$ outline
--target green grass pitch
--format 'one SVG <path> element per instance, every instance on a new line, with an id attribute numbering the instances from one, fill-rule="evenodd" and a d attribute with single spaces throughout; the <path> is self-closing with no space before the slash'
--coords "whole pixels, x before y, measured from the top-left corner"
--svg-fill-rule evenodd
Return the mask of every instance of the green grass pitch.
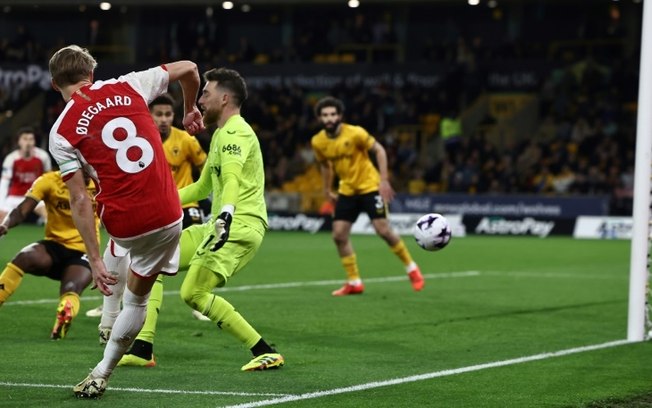
<path id="1" fill-rule="evenodd" d="M 609 344 L 626 338 L 630 242 L 624 241 L 586 241 L 567 238 L 525 238 L 477 237 L 455 238 L 442 252 L 430 253 L 419 249 L 410 236 L 404 239 L 428 280 L 422 293 L 413 292 L 400 263 L 377 236 L 352 236 L 367 291 L 363 295 L 334 299 L 329 293 L 343 282 L 344 275 L 329 235 L 269 232 L 255 260 L 220 291 L 286 358 L 286 367 L 276 371 L 244 373 L 238 370 L 251 356 L 237 341 L 210 323 L 195 320 L 177 294 L 184 274 L 167 279 L 155 345 L 157 368 L 116 368 L 103 399 L 92 402 L 93 406 L 165 407 L 280 406 L 295 407 L 601 407 L 651 406 L 639 401 L 652 393 L 652 347 L 651 343 Z M 82 298 L 82 309 L 65 340 L 49 341 L 59 282 L 27 275 L 13 297 L 0 310 L 0 407 L 54 407 L 89 406 L 89 402 L 75 400 L 72 389 L 102 357 L 97 335 L 98 319 L 86 317 L 83 312 L 100 304 L 99 292 L 87 290 Z M 0 262 L 3 266 L 22 246 L 41 238 L 42 228 L 21 225 L 0 241 Z"/>

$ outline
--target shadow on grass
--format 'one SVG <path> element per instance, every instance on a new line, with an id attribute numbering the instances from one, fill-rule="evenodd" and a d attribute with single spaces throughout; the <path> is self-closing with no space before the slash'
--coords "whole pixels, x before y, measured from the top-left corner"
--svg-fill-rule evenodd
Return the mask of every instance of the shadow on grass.
<path id="1" fill-rule="evenodd" d="M 581 405 L 576 405 L 565 407 L 568 408 L 648 408 L 652 407 L 652 390 L 646 393 L 625 398 L 612 398 L 596 401 Z"/>

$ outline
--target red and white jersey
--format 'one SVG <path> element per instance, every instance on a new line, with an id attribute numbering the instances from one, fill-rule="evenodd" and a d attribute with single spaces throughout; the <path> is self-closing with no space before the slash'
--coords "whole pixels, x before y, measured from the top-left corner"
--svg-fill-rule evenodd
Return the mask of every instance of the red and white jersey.
<path id="1" fill-rule="evenodd" d="M 8 196 L 24 196 L 31 186 L 34 181 L 43 173 L 51 170 L 51 161 L 47 152 L 40 148 L 34 147 L 29 158 L 24 158 L 19 150 L 14 150 L 5 157 L 2 167 L 2 179 L 0 183 L 0 200 L 4 200 Z"/>
<path id="2" fill-rule="evenodd" d="M 169 75 L 163 67 L 157 67 L 145 71 L 133 72 L 115 79 L 98 81 L 75 92 L 50 131 L 50 151 L 59 165 L 61 174 L 64 180 L 68 179 L 78 170 L 82 169 L 94 179 L 98 188 L 96 199 L 98 206 L 98 213 L 109 234 L 114 237 L 126 239 L 138 237 L 171 225 L 179 221 L 182 215 L 178 193 L 165 157 L 159 132 L 149 112 L 148 103 L 167 90 Z"/>

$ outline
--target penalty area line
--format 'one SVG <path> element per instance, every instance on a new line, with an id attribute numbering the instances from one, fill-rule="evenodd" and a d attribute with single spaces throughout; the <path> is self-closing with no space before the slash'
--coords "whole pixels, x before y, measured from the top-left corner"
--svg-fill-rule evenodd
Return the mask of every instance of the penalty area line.
<path id="1" fill-rule="evenodd" d="M 221 395 L 238 396 L 253 397 L 257 396 L 262 397 L 283 397 L 288 396 L 291 394 L 268 393 L 260 393 L 221 391 L 203 391 L 183 390 L 161 389 L 148 389 L 129 387 L 108 387 L 107 391 L 113 391 L 134 392 L 143 393 L 170 394 L 197 395 Z M 0 382 L 0 386 L 15 387 L 42 388 L 59 388 L 72 389 L 72 385 L 49 384 L 27 383 Z"/>
<path id="2" fill-rule="evenodd" d="M 307 393 L 295 395 L 288 395 L 281 397 L 226 406 L 223 408 L 249 408 L 273 405 L 296 401 L 314 399 L 322 397 L 367 390 L 377 388 L 414 382 L 449 376 L 493 368 L 513 365 L 569 355 L 620 346 L 626 344 L 633 343 L 627 340 L 618 340 L 605 343 L 567 349 L 554 352 L 549 352 L 528 356 L 505 360 L 486 363 L 463 367 L 392 379 L 372 382 L 351 386 Z"/>

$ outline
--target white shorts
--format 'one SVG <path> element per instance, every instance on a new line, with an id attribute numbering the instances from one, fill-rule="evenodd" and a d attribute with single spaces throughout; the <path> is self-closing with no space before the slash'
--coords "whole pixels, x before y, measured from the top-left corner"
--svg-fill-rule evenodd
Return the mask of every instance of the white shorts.
<path id="1" fill-rule="evenodd" d="M 167 275 L 174 275 L 178 272 L 180 251 L 179 250 L 179 243 L 182 227 L 181 220 L 173 225 L 157 231 L 132 239 L 125 239 L 111 238 L 114 243 L 114 256 L 126 255 L 127 251 L 131 258 L 131 263 L 130 268 L 137 275 L 143 277 L 149 277 L 161 273 Z"/>
<path id="2" fill-rule="evenodd" d="M 21 196 L 9 195 L 5 199 L 0 207 L 0 211 L 7 213 L 17 207 L 25 198 L 25 196 Z M 39 209 L 44 207 L 45 205 L 43 201 L 39 201 L 35 209 Z"/>

